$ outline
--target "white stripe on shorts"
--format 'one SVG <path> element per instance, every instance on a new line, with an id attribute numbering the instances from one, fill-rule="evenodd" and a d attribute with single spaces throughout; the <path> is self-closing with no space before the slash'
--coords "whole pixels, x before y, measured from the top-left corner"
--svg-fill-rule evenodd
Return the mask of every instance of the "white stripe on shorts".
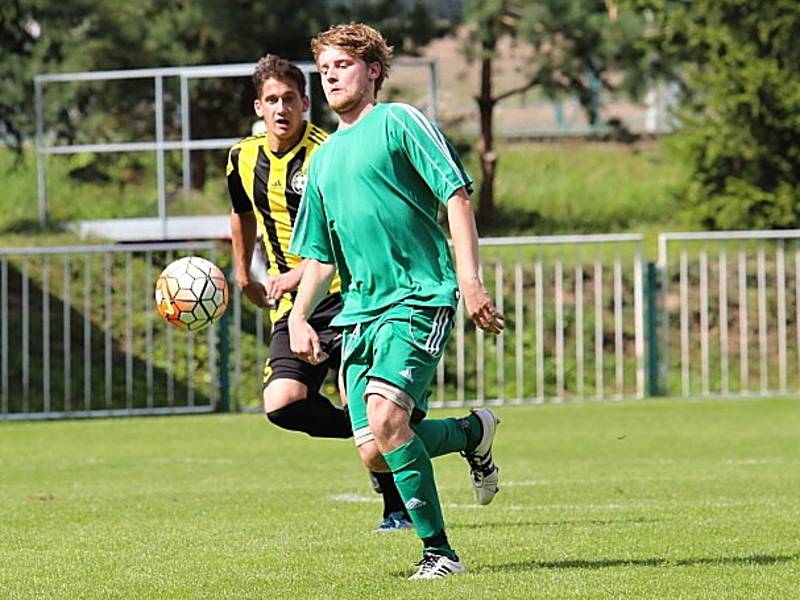
<path id="1" fill-rule="evenodd" d="M 425 350 L 432 354 L 436 354 L 439 352 L 441 343 L 443 339 L 449 312 L 448 307 L 439 307 L 437 310 L 431 332 L 425 346 Z"/>

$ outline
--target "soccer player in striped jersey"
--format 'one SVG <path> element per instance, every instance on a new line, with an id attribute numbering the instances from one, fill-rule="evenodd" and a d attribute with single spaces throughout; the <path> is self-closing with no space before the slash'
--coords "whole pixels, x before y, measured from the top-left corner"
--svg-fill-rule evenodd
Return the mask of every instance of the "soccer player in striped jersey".
<path id="1" fill-rule="evenodd" d="M 242 139 L 229 150 L 227 168 L 227 182 L 232 205 L 231 228 L 237 283 L 249 300 L 261 309 L 269 309 L 272 325 L 269 356 L 264 369 L 263 406 L 269 421 L 284 429 L 304 432 L 313 437 L 348 438 L 352 436 L 348 411 L 334 405 L 318 391 L 328 372 L 338 370 L 340 358 L 340 334 L 330 327 L 330 321 L 342 308 L 339 279 L 334 277 L 324 298 L 309 319 L 326 348 L 326 358 L 313 366 L 295 356 L 290 350 L 287 321 L 297 286 L 307 262 L 289 251 L 289 242 L 305 185 L 310 159 L 328 136 L 326 132 L 303 118 L 309 107 L 305 76 L 297 66 L 269 53 L 259 60 L 253 75 L 256 97 L 253 107 L 266 126 L 266 133 Z M 391 531 L 412 527 L 391 475 L 377 472 L 373 477 L 374 487 L 384 495 L 384 517 L 378 531 Z M 258 233 L 262 238 L 267 259 L 266 285 L 251 276 L 251 263 Z"/>
<path id="2" fill-rule="evenodd" d="M 432 380 L 453 325 L 453 316 L 461 294 L 467 313 L 479 327 L 494 334 L 502 331 L 503 317 L 495 308 L 479 276 L 477 232 L 469 196 L 472 183 L 455 152 L 439 130 L 416 109 L 402 103 L 378 103 L 375 98 L 388 72 L 391 51 L 380 33 L 363 24 L 337 25 L 313 38 L 312 48 L 328 103 L 339 117 L 339 127 L 318 151 L 312 163 L 290 250 L 308 259 L 289 320 L 291 348 L 315 365 L 323 356 L 319 337 L 308 320 L 338 268 L 345 305 L 332 324 L 343 328 L 342 371 L 354 435 L 362 461 L 372 470 L 390 469 L 423 545 L 423 556 L 412 579 L 433 579 L 466 570 L 448 541 L 430 457 L 461 451 L 468 462 L 477 503 L 488 504 L 498 491 L 499 470 L 492 457 L 492 445 L 498 420 L 493 411 L 483 408 L 461 419 L 425 419 Z M 456 261 L 455 271 L 445 235 L 437 221 L 439 206 L 446 206 Z"/>

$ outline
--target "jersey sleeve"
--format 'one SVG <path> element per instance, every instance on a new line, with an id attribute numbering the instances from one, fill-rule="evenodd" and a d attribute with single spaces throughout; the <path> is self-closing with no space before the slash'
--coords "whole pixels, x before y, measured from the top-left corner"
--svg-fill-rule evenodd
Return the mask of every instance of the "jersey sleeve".
<path id="1" fill-rule="evenodd" d="M 319 161 L 316 155 L 310 166 L 306 188 L 302 196 L 289 248 L 290 253 L 306 258 L 315 259 L 321 262 L 332 264 L 336 262 L 327 225 L 327 219 L 317 181 L 317 170 L 315 166 Z"/>
<path id="2" fill-rule="evenodd" d="M 234 213 L 241 214 L 253 211 L 253 205 L 244 188 L 239 171 L 239 159 L 241 148 L 234 147 L 229 151 L 226 169 L 227 186 Z"/>
<path id="3" fill-rule="evenodd" d="M 473 181 L 464 168 L 454 148 L 437 127 L 426 118 L 418 109 L 406 104 L 397 103 L 391 105 L 389 115 L 389 127 L 393 130 L 390 134 L 391 139 L 400 145 L 415 169 L 430 188 L 440 202 L 445 203 L 459 188 L 464 187 L 471 193 Z"/>

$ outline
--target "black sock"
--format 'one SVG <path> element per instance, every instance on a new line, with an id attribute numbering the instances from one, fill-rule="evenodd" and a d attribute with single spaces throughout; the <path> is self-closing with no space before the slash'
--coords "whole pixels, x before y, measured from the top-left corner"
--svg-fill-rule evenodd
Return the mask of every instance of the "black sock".
<path id="1" fill-rule="evenodd" d="M 422 539 L 423 544 L 427 548 L 434 548 L 445 547 L 449 546 L 447 536 L 443 528 L 440 532 L 431 537 Z"/>
<path id="2" fill-rule="evenodd" d="M 304 399 L 299 400 L 279 409 L 265 413 L 267 418 L 275 425 L 284 429 L 303 432 L 313 437 L 334 438 L 339 438 L 343 439 L 352 437 L 349 416 L 347 409 L 337 408 L 328 400 L 319 394 L 315 394 Z"/>
<path id="3" fill-rule="evenodd" d="M 383 517 L 387 517 L 391 512 L 401 512 L 410 520 L 403 501 L 395 484 L 392 472 L 372 472 L 372 474 L 377 480 L 380 487 L 384 505 Z"/>

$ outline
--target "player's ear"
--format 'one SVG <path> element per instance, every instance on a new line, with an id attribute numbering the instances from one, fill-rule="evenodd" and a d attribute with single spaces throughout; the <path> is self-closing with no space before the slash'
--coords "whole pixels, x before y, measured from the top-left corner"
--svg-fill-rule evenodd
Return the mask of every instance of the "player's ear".
<path id="1" fill-rule="evenodd" d="M 378 79 L 382 71 L 382 67 L 381 63 L 377 61 L 374 61 L 368 64 L 367 74 L 370 81 L 374 81 Z"/>
<path id="2" fill-rule="evenodd" d="M 254 102 L 253 107 L 254 105 L 254 110 L 257 116 L 263 118 L 264 116 L 260 100 L 255 98 Z"/>
<path id="3" fill-rule="evenodd" d="M 309 97 L 306 95 L 302 97 L 302 100 L 303 112 L 307 112 L 309 110 L 310 106 L 310 101 Z"/>

